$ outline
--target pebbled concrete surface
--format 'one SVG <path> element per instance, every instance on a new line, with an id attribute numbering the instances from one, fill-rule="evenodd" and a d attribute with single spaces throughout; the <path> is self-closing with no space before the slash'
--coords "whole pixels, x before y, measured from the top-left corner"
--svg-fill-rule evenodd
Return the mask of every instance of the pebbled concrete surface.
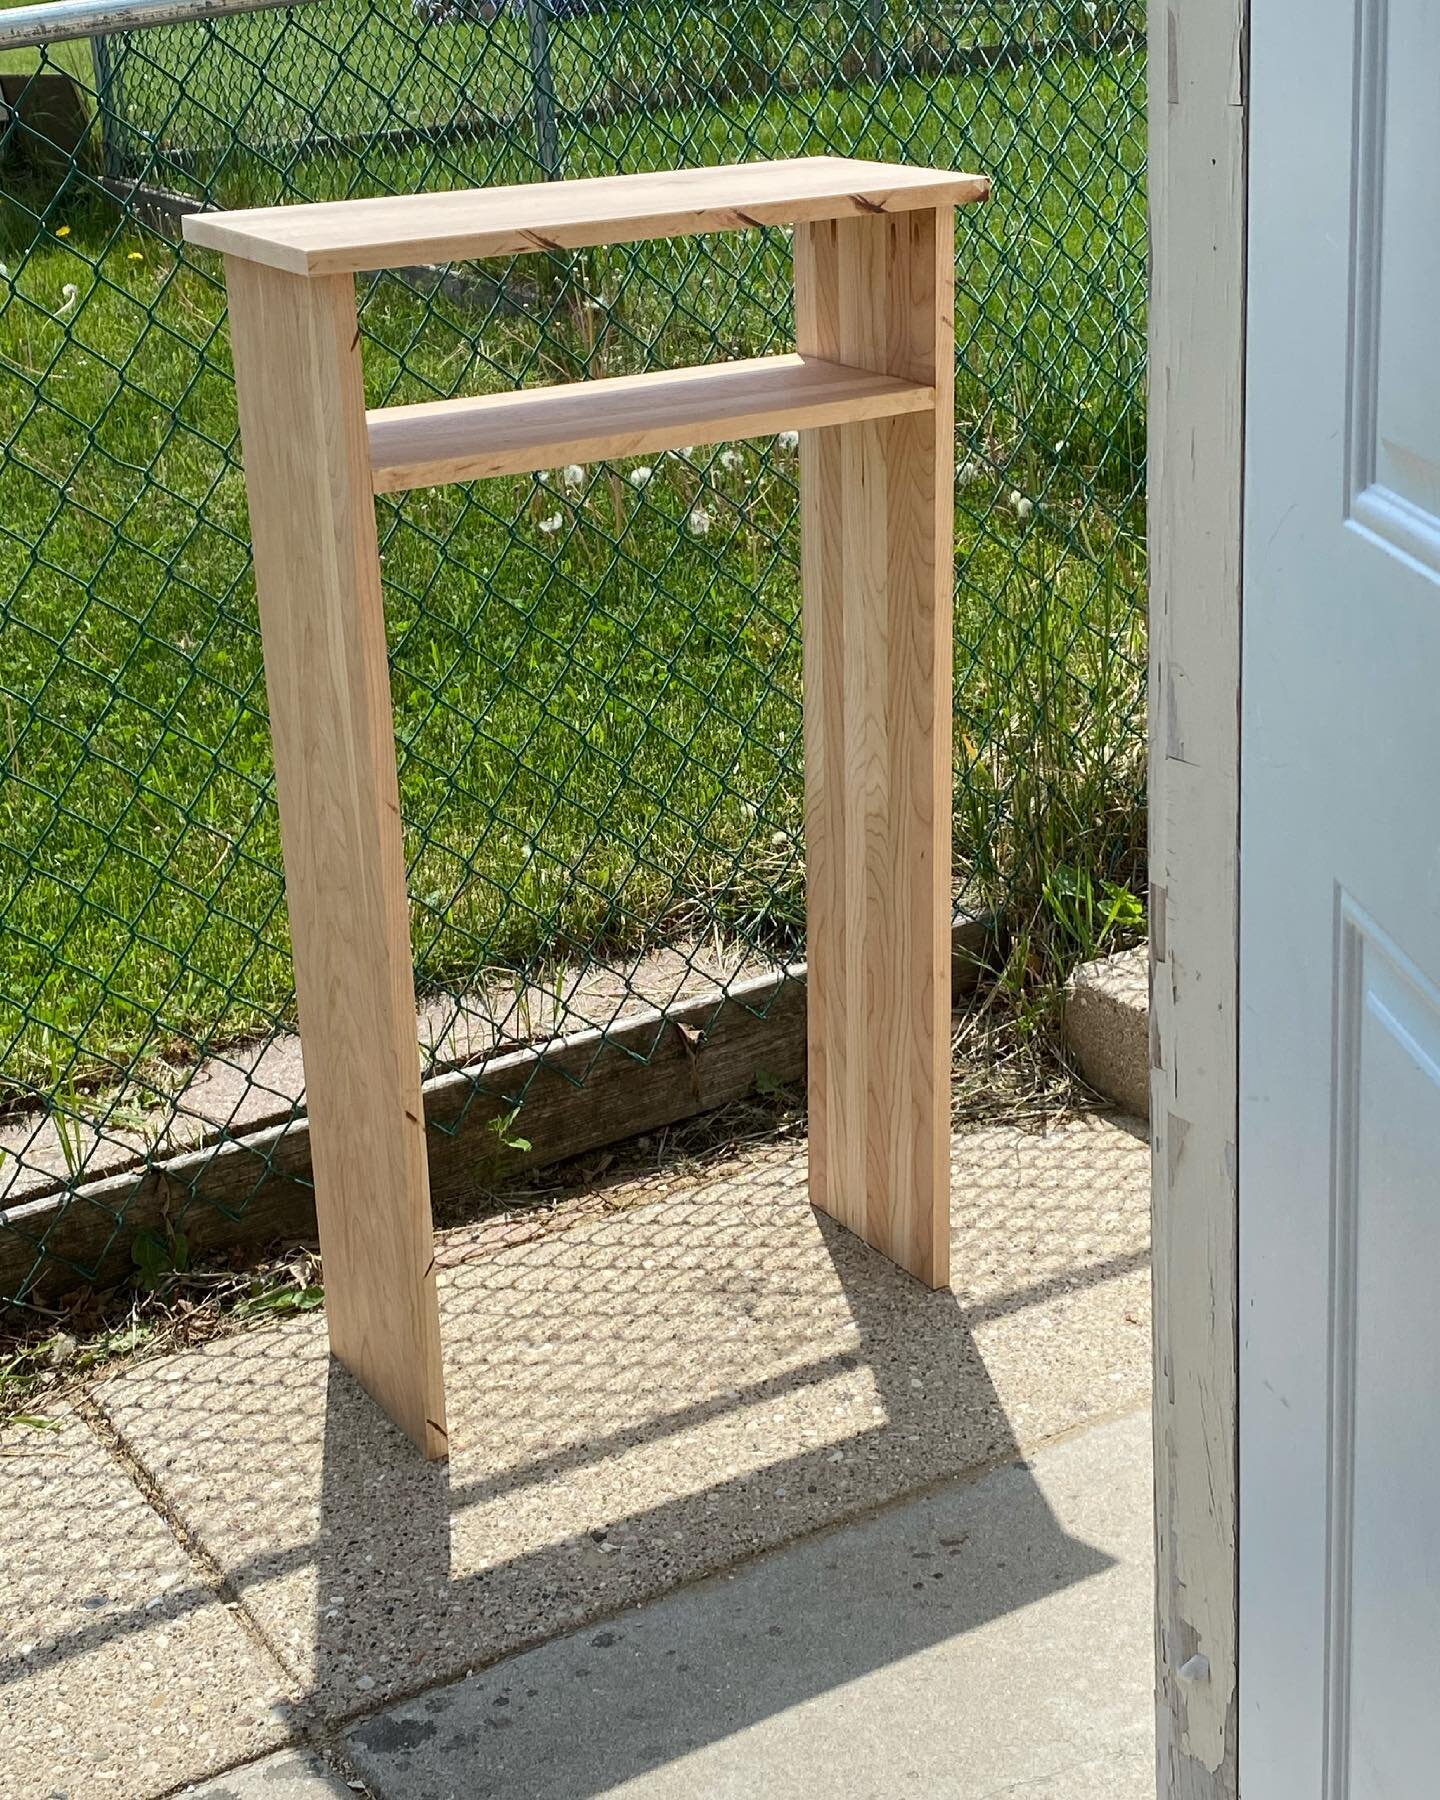
<path id="1" fill-rule="evenodd" d="M 6 1800 L 87 1800 L 154 1795 L 262 1752 L 287 1738 L 288 1695 L 282 1677 L 191 1565 L 175 1537 L 76 1412 L 57 1413 L 57 1432 L 14 1426 L 0 1435 L 0 1789 Z"/>
<path id="2" fill-rule="evenodd" d="M 357 1789 L 310 1753 L 288 1750 L 227 1772 L 211 1781 L 186 1789 L 187 1800 L 353 1800 Z"/>
<path id="3" fill-rule="evenodd" d="M 1089 1116 L 1044 1133 L 994 1127 L 955 1139 L 955 1291 L 931 1294 L 807 1207 L 803 1143 L 768 1144 L 664 1179 L 656 1196 L 613 1190 L 614 1214 L 500 1250 L 448 1236 L 442 1290 L 452 1453 L 448 1467 L 426 1466 L 327 1357 L 322 1323 L 313 1319 L 243 1334 L 110 1380 L 95 1396 L 127 1446 L 219 1567 L 302 1696 L 301 1716 L 323 1724 L 352 1717 L 933 1483 L 1144 1400 L 1148 1392 L 1148 1145 L 1128 1126 Z"/>
<path id="4" fill-rule="evenodd" d="M 1105 1670 L 1118 1613 L 1085 1614 L 1080 1596 L 1104 1593 L 1131 1556 L 1044 1480 L 1016 1468 L 979 1484 L 1002 1498 L 1005 1526 L 941 1527 L 928 1507 L 971 1506 L 954 1480 L 1138 1405 L 1148 1396 L 1148 1148 L 1140 1128 L 1090 1115 L 1035 1132 L 996 1126 L 954 1140 L 956 1284 L 932 1295 L 807 1207 L 803 1142 L 771 1141 L 593 1190 L 580 1224 L 524 1211 L 440 1239 L 453 1449 L 448 1468 L 426 1467 L 327 1358 L 322 1321 L 310 1318 L 244 1333 L 110 1377 L 52 1432 L 17 1429 L 0 1441 L 0 1796 L 8 1800 L 208 1794 L 208 1800 L 313 1800 L 356 1788 L 350 1764 L 307 1761 L 306 1742 L 331 1756 L 340 1734 L 475 1672 L 569 1632 L 604 1661 L 564 1677 L 619 1793 L 751 1793 L 757 1768 L 799 1784 L 807 1752 L 863 1724 L 857 1782 L 887 1763 L 942 1796 L 949 1773 L 887 1739 L 902 1699 L 930 1736 L 946 1725 L 952 1650 L 988 1646 L 964 1678 L 977 1695 L 953 1754 L 978 1782 L 984 1742 L 1036 1742 L 1071 1760 L 1027 1763 L 1015 1791 L 1066 1800 L 1130 1799 L 1131 1725 L 1079 1680 L 1087 1666 Z M 788 1551 L 918 1493 L 904 1540 L 910 1587 L 897 1586 L 894 1541 L 865 1537 L 865 1558 L 785 1591 L 814 1630 L 764 1640 L 723 1608 L 730 1581 L 748 1583 L 756 1554 Z M 690 1605 L 707 1577 L 711 1665 L 675 1670 L 668 1712 L 661 1666 L 639 1667 L 630 1732 L 605 1719 L 605 1671 L 626 1666 L 602 1639 L 651 1603 Z M 550 1716 L 550 1766 L 585 1780 L 568 1714 Z M 1101 1461 L 1075 1480 L 1120 1506 L 1128 1477 Z M 1030 1619 L 1054 1621 L 1011 1651 L 986 1635 Z M 1048 1661 L 1057 1693 L 1092 1709 L 1093 1741 L 1040 1678 Z M 534 1694 L 497 1733 L 540 1732 Z M 1133 1515 L 1148 1539 L 1148 1499 L 1136 1486 Z M 1014 1671 L 982 1694 L 987 1663 Z M 673 1768 L 692 1786 L 653 1788 Z"/>
<path id="5" fill-rule="evenodd" d="M 370 1718 L 350 1729 L 344 1745 L 375 1794 L 398 1800 L 578 1800 L 603 1793 L 633 1800 L 809 1800 L 818 1792 L 834 1800 L 982 1800 L 1003 1794 L 1070 1800 L 1145 1800 L 1154 1793 L 1151 1667 L 1150 1424 L 1144 1411 L 1041 1451 L 1031 1462 L 958 1483 L 786 1548 L 728 1577 L 689 1589 Z"/>

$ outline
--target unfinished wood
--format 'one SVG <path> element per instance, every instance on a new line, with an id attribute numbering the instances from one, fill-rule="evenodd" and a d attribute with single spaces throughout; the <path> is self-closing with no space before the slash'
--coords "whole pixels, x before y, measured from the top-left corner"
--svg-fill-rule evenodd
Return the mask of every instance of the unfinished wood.
<path id="1" fill-rule="evenodd" d="M 373 485 L 376 493 L 548 469 L 568 461 L 588 462 L 817 426 L 924 411 L 934 405 L 933 387 L 812 357 L 792 354 L 618 377 L 372 411 L 368 416 Z"/>
<path id="2" fill-rule="evenodd" d="M 423 1086 L 431 1194 L 436 1204 L 461 1209 L 486 1185 L 688 1119 L 751 1094 L 757 1073 L 785 1082 L 803 1080 L 806 1054 L 806 970 L 802 964 L 625 1018 L 612 1027 L 579 1033 L 435 1076 Z M 145 1166 L 113 1171 L 72 1191 L 67 1185 L 0 1211 L 0 1294 L 16 1294 L 25 1283 L 34 1301 L 65 1293 L 83 1277 L 95 1283 L 123 1280 L 133 1272 L 132 1243 L 141 1231 L 183 1230 L 192 1256 L 310 1237 L 316 1230 L 309 1126 L 284 1106 L 245 1134 Z M 952 927 L 952 1000 L 974 993 L 985 970 L 998 966 L 995 922 L 964 917 Z M 494 1129 L 513 1112 L 514 1096 L 524 1097 L 521 1118 L 509 1134 L 529 1137 L 531 1151 L 510 1150 Z"/>
<path id="3" fill-rule="evenodd" d="M 310 282 L 242 261 L 227 265 L 230 317 L 276 775 L 331 1344 L 335 1354 L 429 1457 L 446 1453 L 445 1417 L 398 784 L 354 289 L 349 276 Z"/>
<path id="4" fill-rule="evenodd" d="M 297 274 L 316 275 L 631 242 L 662 237 L 801 223 L 822 218 L 900 212 L 985 199 L 990 182 L 983 176 L 826 156 L 673 171 L 190 215 L 183 222 L 184 237 L 195 244 Z"/>
<path id="5" fill-rule="evenodd" d="M 894 217 L 829 220 L 796 228 L 796 335 L 800 351 L 934 385 L 936 406 L 924 415 L 856 423 L 803 435 L 801 455 L 805 678 L 807 946 L 810 968 L 809 1074 L 812 1201 L 933 1288 L 949 1281 L 949 991 L 954 280 L 954 212 L 948 206 Z"/>
<path id="6" fill-rule="evenodd" d="M 1159 1789 L 1165 1800 L 1232 1800 L 1237 1792 L 1237 1272 L 1239 683 L 1246 113 L 1241 81 L 1247 0 L 1210 7 L 1171 7 L 1156 1 L 1149 9 L 1151 258 L 1149 447 L 1151 1004 L 1154 1227 L 1157 1741 Z"/>
<path id="7" fill-rule="evenodd" d="M 988 193 L 985 179 L 822 157 L 805 161 L 187 218 L 186 236 L 225 252 L 311 1121 L 317 1204 L 334 1350 L 428 1455 L 443 1454 L 445 1434 L 424 1135 L 415 1052 L 408 920 L 372 491 L 695 441 L 756 433 L 796 421 L 829 446 L 805 454 L 806 617 L 839 619 L 835 650 L 807 651 L 807 683 L 823 695 L 808 786 L 824 1001 L 817 1201 L 930 1285 L 948 1281 L 950 630 L 952 572 L 954 204 Z M 789 223 L 796 227 L 798 355 L 744 368 L 664 373 L 585 389 L 515 394 L 365 416 L 353 273 L 364 268 Z"/>

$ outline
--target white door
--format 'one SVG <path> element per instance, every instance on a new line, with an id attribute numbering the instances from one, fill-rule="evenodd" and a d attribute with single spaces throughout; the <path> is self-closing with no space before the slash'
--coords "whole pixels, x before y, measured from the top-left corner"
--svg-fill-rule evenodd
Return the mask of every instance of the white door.
<path id="1" fill-rule="evenodd" d="M 1440 1795 L 1440 868 L 1440 0 L 1252 0 L 1241 812 L 1240 1243 L 1240 1772 L 1242 1800 L 1433 1800 Z"/>

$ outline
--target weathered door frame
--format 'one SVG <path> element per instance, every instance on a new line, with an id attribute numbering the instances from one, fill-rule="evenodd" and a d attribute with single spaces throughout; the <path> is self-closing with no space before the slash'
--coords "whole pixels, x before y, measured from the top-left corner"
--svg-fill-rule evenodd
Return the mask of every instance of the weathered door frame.
<path id="1" fill-rule="evenodd" d="M 1246 42 L 1249 0 L 1186 5 L 1150 0 L 1148 20 L 1151 286 L 1149 322 L 1150 789 L 1151 1083 L 1154 1243 L 1157 1769 L 1161 1800 L 1234 1800 L 1237 1777 L 1238 955 L 1239 732 L 1246 180 Z"/>

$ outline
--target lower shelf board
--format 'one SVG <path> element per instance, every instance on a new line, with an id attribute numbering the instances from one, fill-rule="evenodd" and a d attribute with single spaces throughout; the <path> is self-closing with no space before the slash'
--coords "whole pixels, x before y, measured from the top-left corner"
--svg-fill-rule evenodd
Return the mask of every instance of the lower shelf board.
<path id="1" fill-rule="evenodd" d="M 367 415 L 374 492 L 381 493 L 545 470 L 567 463 L 619 458 L 683 447 L 926 411 L 935 404 L 933 387 L 808 356 L 790 354 L 369 411 Z"/>

